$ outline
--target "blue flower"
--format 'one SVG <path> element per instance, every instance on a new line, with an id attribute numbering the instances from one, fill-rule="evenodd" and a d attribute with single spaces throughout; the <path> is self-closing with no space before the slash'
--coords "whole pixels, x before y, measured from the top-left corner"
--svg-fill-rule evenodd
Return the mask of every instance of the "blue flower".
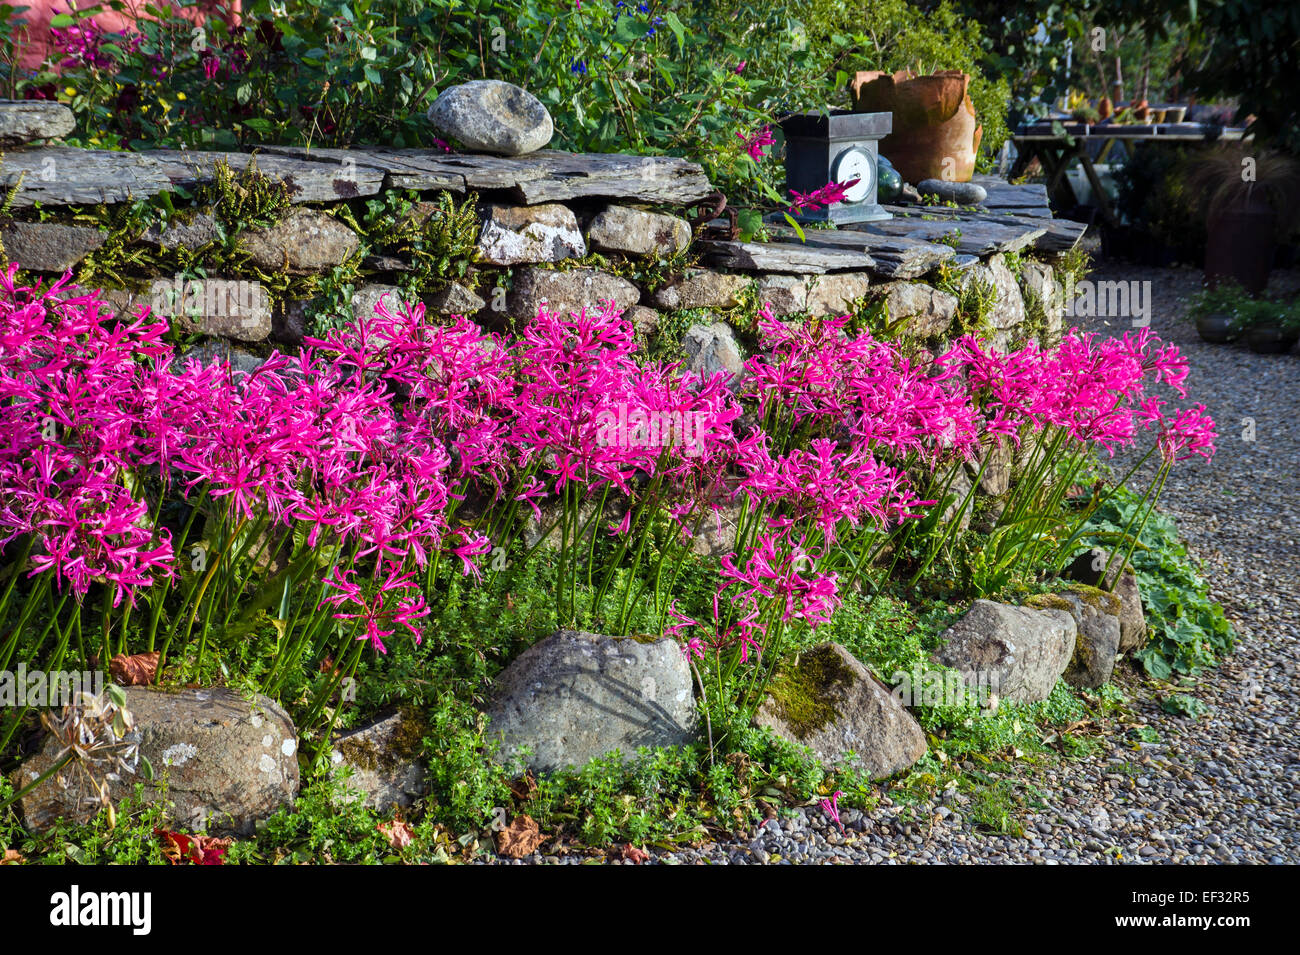
<path id="1" fill-rule="evenodd" d="M 579 60 L 573 60 L 571 66 L 571 72 L 584 75 L 587 73 L 587 67 L 585 61 Z"/>
<path id="2" fill-rule="evenodd" d="M 639 3 L 638 6 L 638 11 L 643 14 L 649 13 L 649 5 L 645 3 Z"/>

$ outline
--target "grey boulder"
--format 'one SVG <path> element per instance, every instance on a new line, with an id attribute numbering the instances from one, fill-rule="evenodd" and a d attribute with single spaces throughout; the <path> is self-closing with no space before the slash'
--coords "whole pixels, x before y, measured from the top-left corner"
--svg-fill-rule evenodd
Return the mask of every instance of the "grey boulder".
<path id="1" fill-rule="evenodd" d="M 1039 610 L 980 599 L 975 601 L 968 612 L 940 635 L 940 647 L 932 657 L 935 662 L 959 670 L 967 687 L 978 694 L 995 693 L 1002 700 L 1018 702 L 1037 702 L 1048 697 L 1073 656 L 1076 639 L 1076 624 L 1071 613 L 1058 609 Z"/>
<path id="2" fill-rule="evenodd" d="M 874 779 L 883 779 L 912 765 L 927 751 L 925 732 L 898 699 L 865 668 L 844 646 L 829 642 L 801 653 L 794 663 L 779 670 L 769 686 L 769 693 L 755 715 L 754 724 L 771 728 L 777 735 L 809 747 L 820 761 L 829 766 L 844 764 L 866 771 Z"/>
<path id="3" fill-rule="evenodd" d="M 1109 551 L 1101 548 L 1093 548 L 1076 557 L 1064 570 L 1063 575 L 1091 586 L 1112 590 L 1121 600 L 1120 625 L 1121 631 L 1119 649 L 1121 653 L 1139 649 L 1146 643 L 1147 629 L 1141 596 L 1134 569 L 1128 564 L 1120 574 L 1120 560 L 1117 556 L 1112 563 Z M 1106 568 L 1109 562 L 1111 567 L 1107 573 Z M 1105 572 L 1105 582 L 1101 579 Z"/>
<path id="4" fill-rule="evenodd" d="M 189 689 L 173 692 L 144 687 L 125 689 L 127 709 L 134 717 L 141 756 L 149 761 L 156 778 L 165 782 L 166 818 L 170 824 L 188 831 L 250 835 L 258 822 L 291 803 L 299 785 L 297 739 L 292 722 L 277 703 L 261 695 L 250 701 L 225 688 Z M 30 828 L 43 831 L 60 819 L 83 822 L 93 818 L 101 806 L 89 776 L 74 760 L 20 800 L 24 819 Z M 25 786 L 53 766 L 60 751 L 57 742 L 50 737 L 39 752 L 24 762 L 17 772 L 17 781 Z M 110 798 L 116 803 L 129 793 L 138 777 L 108 778 Z M 145 786 L 146 799 L 160 799 L 157 788 Z"/>
<path id="5" fill-rule="evenodd" d="M 519 757 L 533 770 L 550 771 L 566 767 L 581 767 L 594 758 L 618 752 L 625 758 L 634 756 L 638 747 L 665 747 L 689 744 L 695 737 L 696 712 L 690 668 L 680 646 L 670 638 L 651 639 L 607 636 L 563 629 L 524 651 L 500 673 L 488 710 L 489 732 L 501 742 L 495 758 L 507 765 Z"/>
<path id="6" fill-rule="evenodd" d="M 448 88 L 439 95 L 428 111 L 428 118 L 441 134 L 457 141 L 472 152 L 484 152 L 507 156 L 519 156 L 539 150 L 548 144 L 553 134 L 553 122 L 545 106 L 534 96 L 516 85 L 497 80 L 476 80 Z"/>
<path id="7" fill-rule="evenodd" d="M 1063 675 L 1067 683 L 1080 688 L 1098 688 L 1110 680 L 1119 650 L 1121 629 L 1120 624 L 1121 602 L 1119 596 L 1082 584 L 1078 584 L 1060 593 L 1039 595 L 1026 602 L 1038 609 L 1056 608 L 1070 613 L 1075 620 L 1077 631 L 1075 650 L 1069 665 Z"/>
<path id="8" fill-rule="evenodd" d="M 400 711 L 363 727 L 343 733 L 334 741 L 330 755 L 331 775 L 345 790 L 344 802 L 359 802 L 367 808 L 385 815 L 394 809 L 407 807 L 429 792 L 430 787 L 422 758 L 422 740 L 425 730 L 424 722 L 412 711 Z"/>

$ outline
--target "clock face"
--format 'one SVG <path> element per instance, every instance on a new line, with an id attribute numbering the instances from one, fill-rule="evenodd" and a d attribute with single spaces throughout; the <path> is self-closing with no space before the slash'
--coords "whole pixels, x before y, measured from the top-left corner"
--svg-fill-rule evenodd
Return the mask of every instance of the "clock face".
<path id="1" fill-rule="evenodd" d="M 845 192 L 845 202 L 859 202 L 867 198 L 873 186 L 875 177 L 875 164 L 870 153 L 862 147 L 853 147 L 840 154 L 835 161 L 833 169 L 834 181 L 841 183 L 858 180 L 857 184 Z"/>

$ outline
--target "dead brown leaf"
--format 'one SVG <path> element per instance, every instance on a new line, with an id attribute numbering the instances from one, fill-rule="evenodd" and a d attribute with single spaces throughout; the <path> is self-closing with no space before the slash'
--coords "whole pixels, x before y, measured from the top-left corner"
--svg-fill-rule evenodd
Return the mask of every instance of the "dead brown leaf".
<path id="1" fill-rule="evenodd" d="M 17 850 L 11 849 L 5 849 L 2 857 L 0 857 L 0 865 L 20 864 L 24 862 L 24 858 Z"/>
<path id="2" fill-rule="evenodd" d="M 537 782 L 530 772 L 516 779 L 511 781 L 508 785 L 515 798 L 521 801 L 525 801 L 531 798 L 537 789 Z"/>
<path id="3" fill-rule="evenodd" d="M 131 655 L 119 654 L 111 658 L 109 664 L 110 675 L 116 683 L 122 686 L 143 686 L 151 684 L 155 677 L 160 659 L 160 651 Z"/>
<path id="4" fill-rule="evenodd" d="M 611 854 L 624 861 L 630 861 L 638 865 L 642 864 L 650 858 L 649 853 L 630 844 L 615 848 Z"/>
<path id="5" fill-rule="evenodd" d="M 396 819 L 389 823 L 379 823 L 377 829 L 385 838 L 393 849 L 402 849 L 409 845 L 414 839 L 414 834 L 406 822 L 400 819 Z"/>
<path id="6" fill-rule="evenodd" d="M 545 839 L 535 821 L 525 814 L 517 815 L 510 824 L 496 833 L 498 853 L 509 858 L 521 859 L 536 851 Z"/>

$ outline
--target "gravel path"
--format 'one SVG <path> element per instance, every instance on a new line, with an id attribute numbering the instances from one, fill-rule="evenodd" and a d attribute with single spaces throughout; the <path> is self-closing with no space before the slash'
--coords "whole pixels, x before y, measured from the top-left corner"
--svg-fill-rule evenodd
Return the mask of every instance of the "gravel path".
<path id="1" fill-rule="evenodd" d="M 1186 461 L 1172 471 L 1161 506 L 1174 517 L 1239 635 L 1237 652 L 1187 691 L 1208 705 L 1210 713 L 1194 721 L 1161 710 L 1152 688 L 1128 666 L 1116 671 L 1135 711 L 1133 718 L 1157 731 L 1159 742 L 1138 743 L 1112 732 L 1097 755 L 1048 766 L 1028 767 L 1011 782 L 1026 787 L 1041 808 L 1020 817 L 1025 838 L 986 834 L 969 822 L 970 797 L 950 788 L 922 805 L 896 806 L 887 797 L 870 813 L 842 812 L 848 836 L 841 836 L 818 807 L 802 808 L 789 818 L 767 820 L 748 840 L 658 856 L 667 863 L 923 863 L 930 862 L 1131 863 L 1300 863 L 1297 806 L 1300 801 L 1300 746 L 1294 733 L 1300 701 L 1300 547 L 1300 357 L 1255 355 L 1243 346 L 1205 345 L 1184 316 L 1186 300 L 1199 286 L 1200 270 L 1109 267 L 1093 273 L 1093 280 L 1151 280 L 1153 296 L 1152 327 L 1163 339 L 1179 343 L 1190 360 L 1189 399 L 1203 402 L 1220 427 L 1219 451 L 1212 462 Z M 1086 330 L 1122 335 L 1127 320 L 1093 320 Z M 1274 274 L 1273 288 L 1300 288 L 1300 272 Z M 1248 417 L 1254 421 L 1254 441 L 1243 440 Z"/>

